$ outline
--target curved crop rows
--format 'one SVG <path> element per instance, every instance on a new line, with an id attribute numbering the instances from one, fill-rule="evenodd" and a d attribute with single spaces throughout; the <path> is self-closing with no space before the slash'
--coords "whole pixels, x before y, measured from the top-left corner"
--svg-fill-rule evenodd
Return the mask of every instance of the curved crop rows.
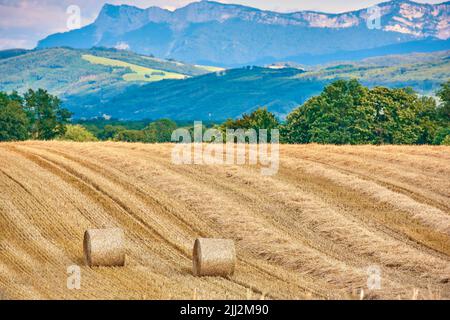
<path id="1" fill-rule="evenodd" d="M 156 145 L 109 143 L 24 142 L 0 144 L 0 297 L 18 299 L 277 299 L 450 299 L 450 147 L 354 146 L 281 146 L 279 173 L 273 176 L 262 176 L 256 166 L 224 166 L 176 165 L 171 162 L 172 144 Z M 229 278 L 193 277 L 191 269 L 192 247 L 196 237 L 215 237 L 235 239 L 238 261 L 235 275 Z M 127 265 L 122 268 L 87 268 L 83 262 L 82 237 L 86 228 L 119 227 L 125 230 L 127 237 Z M 67 288 L 68 266 L 81 266 L 81 289 L 72 291 Z M 367 288 L 368 268 L 380 270 L 380 287 L 371 291 Z"/>

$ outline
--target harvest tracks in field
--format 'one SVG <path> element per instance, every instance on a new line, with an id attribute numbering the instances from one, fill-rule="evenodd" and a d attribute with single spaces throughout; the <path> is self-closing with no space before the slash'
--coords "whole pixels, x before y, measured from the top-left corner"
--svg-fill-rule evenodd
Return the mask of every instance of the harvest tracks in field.
<path id="1" fill-rule="evenodd" d="M 258 168 L 250 166 L 213 166 L 175 165 L 171 163 L 172 145 L 105 143 L 26 142 L 0 144 L 0 288 L 5 288 L 10 298 L 85 298 L 184 299 L 199 298 L 240 299 L 264 297 L 268 299 L 359 298 L 359 291 L 364 288 L 365 298 L 450 298 L 450 180 L 450 151 L 449 147 L 369 146 L 281 146 L 279 174 L 271 177 L 260 176 Z M 127 233 L 127 266 L 118 268 L 89 268 L 84 265 L 82 243 L 85 229 L 119 227 Z M 195 278 L 192 273 L 192 245 L 197 237 L 234 239 L 238 258 L 234 276 Z M 67 267 L 71 265 L 81 265 L 81 290 L 67 290 Z M 381 270 L 381 287 L 377 290 L 367 290 L 367 269 L 374 266 Z"/>

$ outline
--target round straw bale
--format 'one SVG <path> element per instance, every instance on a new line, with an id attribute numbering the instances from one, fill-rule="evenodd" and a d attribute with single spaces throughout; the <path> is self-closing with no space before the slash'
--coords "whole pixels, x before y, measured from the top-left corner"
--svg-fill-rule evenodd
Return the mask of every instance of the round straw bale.
<path id="1" fill-rule="evenodd" d="M 85 232 L 84 237 L 84 252 L 87 265 L 91 267 L 94 266 L 125 266 L 125 238 L 123 230 L 116 228 L 112 228 L 110 229 L 90 229 Z"/>
<path id="2" fill-rule="evenodd" d="M 230 276 L 234 273 L 236 261 L 236 254 L 234 242 L 233 240 L 218 239 L 210 239 L 200 238 L 195 241 L 193 252 L 193 274 L 196 276 Z"/>

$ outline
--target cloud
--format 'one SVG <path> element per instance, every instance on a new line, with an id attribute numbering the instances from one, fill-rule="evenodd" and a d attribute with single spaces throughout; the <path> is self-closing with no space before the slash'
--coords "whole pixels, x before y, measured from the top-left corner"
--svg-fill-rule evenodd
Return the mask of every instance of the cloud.
<path id="1" fill-rule="evenodd" d="M 0 50 L 3 50 L 13 48 L 18 48 L 31 49 L 34 47 L 34 43 L 26 39 L 14 39 L 4 38 L 0 38 Z"/>
<path id="2" fill-rule="evenodd" d="M 120 42 L 115 45 L 115 49 L 122 50 L 129 50 L 130 48 L 129 44 L 125 42 Z"/>

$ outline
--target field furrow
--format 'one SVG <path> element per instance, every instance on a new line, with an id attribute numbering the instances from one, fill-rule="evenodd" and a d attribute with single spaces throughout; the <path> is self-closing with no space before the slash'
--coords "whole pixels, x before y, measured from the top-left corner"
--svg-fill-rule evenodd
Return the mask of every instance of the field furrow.
<path id="1" fill-rule="evenodd" d="M 259 166 L 217 165 L 174 165 L 171 160 L 172 144 L 155 145 L 111 143 L 24 142 L 0 144 L 0 291 L 5 298 L 46 299 L 327 299 L 357 299 L 362 288 L 366 298 L 410 299 L 418 288 L 420 299 L 440 298 L 450 299 L 450 162 L 449 147 L 345 146 L 281 146 L 279 173 L 273 176 L 261 176 Z M 197 237 L 231 238 L 235 241 L 238 257 L 236 272 L 232 277 L 193 277 L 192 272 L 192 246 Z M 82 240 L 86 228 L 121 227 L 127 236 L 127 263 L 125 267 L 105 268 L 88 268 L 84 262 Z M 368 268 L 380 269 L 382 286 L 376 290 L 367 290 Z M 69 290 L 67 282 L 72 266 L 80 266 L 81 290 Z"/>

